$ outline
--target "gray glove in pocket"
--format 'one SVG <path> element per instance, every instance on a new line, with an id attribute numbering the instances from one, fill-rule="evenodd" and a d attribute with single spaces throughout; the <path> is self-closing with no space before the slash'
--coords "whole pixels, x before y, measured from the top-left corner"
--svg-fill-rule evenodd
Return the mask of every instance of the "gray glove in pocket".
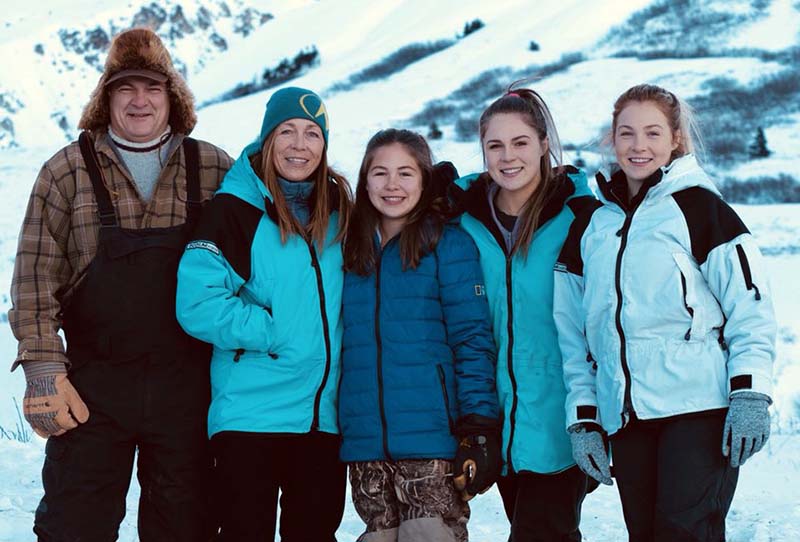
<path id="1" fill-rule="evenodd" d="M 610 462 L 603 439 L 603 432 L 598 426 L 582 423 L 577 423 L 568 428 L 572 449 L 573 456 L 580 469 L 586 474 L 601 483 L 608 485 L 613 485 L 610 470 Z"/>
<path id="2" fill-rule="evenodd" d="M 754 454 L 762 449 L 770 434 L 770 416 L 767 408 L 771 403 L 771 399 L 766 395 L 754 392 L 740 392 L 731 396 L 729 408 L 725 422 L 723 434 L 722 450 L 723 456 L 730 456 L 731 467 L 737 468 Z"/>

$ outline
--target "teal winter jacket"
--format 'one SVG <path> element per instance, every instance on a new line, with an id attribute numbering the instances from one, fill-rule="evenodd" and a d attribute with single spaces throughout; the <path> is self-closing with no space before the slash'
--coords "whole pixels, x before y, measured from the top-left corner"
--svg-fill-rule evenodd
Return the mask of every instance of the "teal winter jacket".
<path id="1" fill-rule="evenodd" d="M 503 453 L 506 473 L 525 471 L 540 473 L 556 473 L 574 465 L 569 438 L 564 426 L 566 394 L 561 357 L 553 314 L 553 298 L 554 266 L 573 219 L 585 205 L 595 201 L 583 173 L 569 166 L 557 179 L 558 188 L 543 210 L 526 259 L 519 253 L 509 256 L 502 234 L 494 220 L 487 196 L 491 182 L 472 174 L 457 180 L 450 193 L 461 213 L 461 225 L 472 237 L 478 247 L 492 319 L 495 340 L 498 350 L 496 381 L 500 406 L 503 412 Z"/>
<path id="2" fill-rule="evenodd" d="M 337 233 L 337 211 L 330 216 L 326 245 L 321 249 L 297 235 L 292 235 L 282 244 L 272 195 L 251 167 L 249 156 L 259 151 L 255 142 L 247 147 L 223 180 L 221 187 L 206 210 L 192 242 L 187 247 L 178 269 L 177 318 L 188 334 L 214 345 L 211 367 L 212 395 L 208 418 L 209 436 L 225 430 L 270 433 L 303 433 L 315 430 L 338 434 L 336 400 L 340 368 L 341 327 L 342 257 L 340 243 L 333 241 Z"/>

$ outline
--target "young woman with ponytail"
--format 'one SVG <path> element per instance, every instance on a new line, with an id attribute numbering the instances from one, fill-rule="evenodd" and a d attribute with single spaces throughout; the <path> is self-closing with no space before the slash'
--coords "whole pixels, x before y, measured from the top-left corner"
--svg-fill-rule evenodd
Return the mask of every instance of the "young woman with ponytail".
<path id="1" fill-rule="evenodd" d="M 503 411 L 502 446 L 504 473 L 498 484 L 511 527 L 512 542 L 580 540 L 580 507 L 587 491 L 587 477 L 575 466 L 565 428 L 563 368 L 553 318 L 553 267 L 571 223 L 594 200 L 583 173 L 570 166 L 562 166 L 560 143 L 548 108 L 541 96 L 531 89 L 517 87 L 492 103 L 481 115 L 479 129 L 486 171 L 457 180 L 450 193 L 461 215 L 461 224 L 477 244 L 492 318 L 495 342 L 499 350 L 496 377 L 500 405 Z"/>

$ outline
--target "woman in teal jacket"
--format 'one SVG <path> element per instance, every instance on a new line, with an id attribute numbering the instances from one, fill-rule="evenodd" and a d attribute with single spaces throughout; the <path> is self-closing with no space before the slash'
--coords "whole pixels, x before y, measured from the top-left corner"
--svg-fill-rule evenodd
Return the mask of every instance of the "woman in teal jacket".
<path id="1" fill-rule="evenodd" d="M 499 402 L 504 414 L 503 437 L 504 476 L 497 482 L 511 526 L 511 541 L 580 541 L 580 508 L 587 489 L 587 477 L 575 466 L 565 425 L 565 392 L 562 363 L 553 316 L 553 268 L 571 223 L 580 210 L 595 201 L 582 173 L 571 167 L 560 167 L 560 145 L 548 108 L 540 96 L 530 89 L 514 89 L 494 102 L 481 114 L 480 135 L 487 172 L 459 179 L 450 192 L 461 212 L 461 226 L 472 236 L 479 249 L 498 352 L 497 383 Z"/>
<path id="2" fill-rule="evenodd" d="M 220 509 L 221 533 L 226 541 L 274 539 L 278 490 L 281 494 L 280 534 L 286 540 L 334 541 L 344 506 L 345 470 L 338 460 L 336 397 L 340 370 L 342 266 L 341 238 L 349 219 L 351 197 L 347 181 L 327 166 L 328 119 L 324 104 L 314 92 L 298 88 L 283 88 L 270 97 L 258 139 L 246 147 L 225 178 L 204 216 L 194 240 L 188 245 L 178 270 L 177 319 L 188 333 L 215 346 L 211 366 L 212 395 L 207 425 L 215 460 L 216 495 Z"/>

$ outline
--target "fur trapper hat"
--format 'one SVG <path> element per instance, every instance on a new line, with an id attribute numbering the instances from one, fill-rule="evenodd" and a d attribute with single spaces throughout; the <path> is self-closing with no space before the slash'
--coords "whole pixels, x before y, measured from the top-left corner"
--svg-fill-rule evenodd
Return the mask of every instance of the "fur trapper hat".
<path id="1" fill-rule="evenodd" d="M 158 73 L 165 76 L 170 102 L 169 123 L 173 133 L 189 134 L 195 126 L 197 120 L 194 108 L 194 99 L 184 79 L 174 67 L 169 53 L 159 37 L 152 30 L 145 28 L 134 28 L 119 33 L 112 41 L 102 76 L 83 111 L 78 127 L 84 130 L 105 130 L 110 123 L 109 83 L 116 79 L 124 71 L 131 75 L 138 75 L 156 79 Z M 147 73 L 155 72 L 156 77 Z"/>

